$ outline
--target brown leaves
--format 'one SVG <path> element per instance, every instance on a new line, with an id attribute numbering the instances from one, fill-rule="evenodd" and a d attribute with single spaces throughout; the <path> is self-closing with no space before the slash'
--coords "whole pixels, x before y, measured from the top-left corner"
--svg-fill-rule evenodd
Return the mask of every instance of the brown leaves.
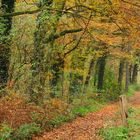
<path id="1" fill-rule="evenodd" d="M 2 99 L 1 98 L 0 105 L 0 123 L 6 122 L 7 123 L 11 126 L 11 127 L 16 128 L 23 124 L 28 123 L 30 123 L 32 120 L 31 116 L 31 112 L 41 112 L 41 109 L 36 106 L 35 106 L 32 104 L 27 104 L 25 101 L 25 100 L 15 93 L 8 96 L 7 96 Z"/>
<path id="2" fill-rule="evenodd" d="M 117 106 L 115 105 L 109 105 L 105 107 L 98 112 L 92 113 L 83 118 L 80 117 L 75 120 L 71 123 L 66 124 L 61 127 L 57 129 L 52 130 L 54 131 L 43 133 L 45 134 L 39 137 L 34 137 L 33 140 L 97 140 L 99 139 L 97 135 L 96 135 L 99 129 L 103 127 L 104 123 L 105 120 L 108 119 L 113 116 L 115 111 L 117 110 Z"/>

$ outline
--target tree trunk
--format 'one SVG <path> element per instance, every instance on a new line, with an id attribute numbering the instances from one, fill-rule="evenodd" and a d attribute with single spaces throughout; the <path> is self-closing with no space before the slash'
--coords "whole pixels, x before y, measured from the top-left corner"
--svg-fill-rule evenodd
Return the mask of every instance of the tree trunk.
<path id="1" fill-rule="evenodd" d="M 120 63 L 119 68 L 119 72 L 118 83 L 120 91 L 122 90 L 122 85 L 124 72 L 124 60 L 121 60 Z"/>
<path id="2" fill-rule="evenodd" d="M 120 98 L 120 103 L 121 113 L 121 117 L 123 126 L 128 127 L 128 119 L 127 121 L 128 115 L 128 108 L 127 97 L 125 95 L 121 95 Z"/>
<path id="3" fill-rule="evenodd" d="M 97 88 L 98 90 L 102 90 L 103 89 L 104 77 L 105 70 L 106 60 L 106 56 L 99 58 L 98 63 L 99 68 L 98 73 L 98 83 Z"/>
<path id="4" fill-rule="evenodd" d="M 135 64 L 133 68 L 132 81 L 133 84 L 137 83 L 138 70 L 138 64 Z"/>
<path id="5" fill-rule="evenodd" d="M 130 78 L 129 75 L 130 77 L 129 72 L 129 64 L 130 63 L 126 62 L 126 80 L 125 87 L 125 91 L 129 91 L 128 90 L 130 84 L 130 80 L 129 82 Z"/>
<path id="6" fill-rule="evenodd" d="M 50 81 L 50 85 L 52 89 L 51 90 L 50 96 L 53 97 L 55 97 L 57 88 L 58 81 L 60 77 L 62 74 L 60 74 L 64 72 L 62 70 L 64 67 L 64 60 L 60 58 L 58 59 L 56 59 L 55 62 L 51 67 L 53 77 L 52 78 Z"/>
<path id="7" fill-rule="evenodd" d="M 48 38 L 56 33 L 57 25 L 61 16 L 62 16 L 62 12 L 60 12 L 64 5 L 64 2 L 62 2 L 58 4 L 60 5 L 56 5 L 58 9 L 58 12 L 56 13 L 51 12 L 48 10 L 43 10 L 38 17 L 37 22 L 39 23 L 37 27 L 37 30 L 35 34 L 34 55 L 32 63 L 32 69 L 31 67 L 32 73 L 32 78 L 31 84 L 29 87 L 30 91 L 31 101 L 36 102 L 34 103 L 41 104 L 39 103 L 43 102 L 43 98 L 45 94 L 45 92 L 48 94 L 50 90 L 53 90 L 51 88 L 47 91 L 44 91 L 44 89 L 46 81 L 46 77 L 50 77 L 48 76 L 52 77 L 48 79 L 50 82 L 49 84 L 53 85 L 57 85 L 56 84 L 58 77 L 59 66 L 60 62 L 58 62 L 58 58 L 56 61 L 55 51 L 54 46 L 54 40 L 53 40 L 49 43 L 45 43 L 45 40 L 48 40 Z M 48 6 L 53 6 L 53 4 L 54 2 L 44 0 L 42 4 Z M 47 13 L 47 17 L 50 19 L 46 18 L 45 21 L 41 21 L 41 17 L 44 16 L 45 13 Z"/>
<path id="8" fill-rule="evenodd" d="M 88 74 L 87 75 L 84 83 L 83 94 L 87 93 L 86 92 L 87 87 L 88 87 L 91 76 L 91 75 L 93 72 L 94 64 L 94 60 L 92 59 L 90 63 L 89 70 L 88 69 Z"/>
<path id="9" fill-rule="evenodd" d="M 6 84 L 8 79 L 8 71 L 9 67 L 10 51 L 9 44 L 10 40 L 9 37 L 10 39 L 9 35 L 11 30 L 12 24 L 12 17 L 0 17 L 0 29 L 1 27 L 0 34 L 0 86 L 5 87 Z M 12 13 L 14 10 L 14 6 L 15 0 L 1 0 L 1 6 L 2 12 L 7 13 Z"/>
<path id="10" fill-rule="evenodd" d="M 52 52 L 51 50 L 51 60 L 54 62 L 50 64 L 50 71 L 52 75 L 52 78 L 50 80 L 50 90 L 51 88 L 50 95 L 53 97 L 55 97 L 56 93 L 56 90 L 59 78 L 60 78 L 62 72 L 60 71 L 62 70 L 64 66 L 64 62 L 63 58 L 60 57 L 61 53 L 56 51 L 55 48 L 55 43 L 53 40 L 51 43 Z M 57 7 L 59 11 L 56 13 L 55 17 L 54 17 L 56 21 L 54 25 L 53 23 L 53 29 L 51 34 L 55 34 L 57 29 L 57 25 L 59 22 L 60 18 L 61 18 L 63 13 L 60 11 L 63 10 L 65 6 L 65 2 L 67 1 L 64 0 L 60 2 L 59 3 L 58 7 Z"/>
<path id="11" fill-rule="evenodd" d="M 95 67 L 94 80 L 94 85 L 96 88 L 97 84 L 97 78 L 98 70 L 98 66 L 97 61 Z"/>
<path id="12" fill-rule="evenodd" d="M 132 82 L 132 72 L 133 68 L 132 63 L 129 68 L 129 80 L 131 84 Z"/>

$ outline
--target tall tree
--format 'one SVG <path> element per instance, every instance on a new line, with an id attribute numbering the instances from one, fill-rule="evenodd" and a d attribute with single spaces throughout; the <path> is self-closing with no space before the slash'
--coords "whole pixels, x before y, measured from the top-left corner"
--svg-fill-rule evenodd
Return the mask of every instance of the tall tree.
<path id="1" fill-rule="evenodd" d="M 34 42 L 34 51 L 31 70 L 32 70 L 31 85 L 29 85 L 29 92 L 31 101 L 36 102 L 38 105 L 39 101 L 41 104 L 43 97 L 43 92 L 45 81 L 45 77 L 46 67 L 44 63 L 45 55 L 45 47 L 48 47 L 48 43 L 47 45 L 44 43 L 42 42 L 49 36 L 48 34 L 50 26 L 47 22 L 51 22 L 50 18 L 51 16 L 51 12 L 48 10 L 44 10 L 38 15 L 37 20 L 37 29 L 35 33 Z M 53 1 L 52 1 L 42 0 L 44 1 L 40 1 L 40 6 L 52 7 Z M 46 13 L 46 17 L 45 15 Z"/>
<path id="2" fill-rule="evenodd" d="M 12 17 L 10 16 L 8 17 L 1 17 L 0 20 L 0 29 L 1 27 L 0 32 L 0 84 L 1 86 L 5 86 L 6 82 L 7 84 L 8 76 L 9 63 L 10 51 L 9 44 L 10 42 L 9 37 L 12 26 Z M 14 6 L 15 0 L 1 0 L 1 12 L 4 13 L 12 13 L 14 10 Z"/>
<path id="3" fill-rule="evenodd" d="M 138 70 L 138 64 L 134 64 L 132 77 L 132 83 L 135 84 L 137 83 Z"/>
<path id="4" fill-rule="evenodd" d="M 129 70 L 129 64 L 130 63 L 126 62 L 126 76 L 125 85 L 125 89 L 127 92 L 130 84 L 130 79 L 129 75 L 130 77 Z"/>
<path id="5" fill-rule="evenodd" d="M 99 58 L 98 63 L 99 68 L 98 71 L 98 85 L 97 86 L 98 90 L 102 90 L 103 88 L 104 77 L 106 62 L 106 56 L 102 56 L 104 57 Z"/>
<path id="6" fill-rule="evenodd" d="M 122 90 L 122 85 L 124 72 L 124 63 L 125 65 L 124 60 L 120 60 L 119 69 L 118 83 L 120 91 Z"/>
<path id="7" fill-rule="evenodd" d="M 89 84 L 91 76 L 92 76 L 93 71 L 95 63 L 93 59 L 91 59 L 88 72 L 84 82 L 83 93 L 84 95 L 86 92 L 86 90 Z"/>

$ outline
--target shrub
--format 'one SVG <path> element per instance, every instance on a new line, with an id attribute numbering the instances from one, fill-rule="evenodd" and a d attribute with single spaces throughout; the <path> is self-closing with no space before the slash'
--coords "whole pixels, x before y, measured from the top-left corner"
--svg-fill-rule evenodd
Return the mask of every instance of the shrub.
<path id="1" fill-rule="evenodd" d="M 6 96 L 2 98 L 1 97 L 0 104 L 0 123 L 7 122 L 7 123 L 12 125 L 10 126 L 15 129 L 19 127 L 21 125 L 26 123 L 30 123 L 31 122 L 31 118 L 30 116 L 31 112 L 36 111 L 36 112 L 40 112 L 41 110 L 40 108 L 32 104 L 27 103 L 25 99 L 18 94 L 11 93 L 11 94 Z"/>
<path id="2" fill-rule="evenodd" d="M 68 116 L 60 115 L 56 117 L 50 121 L 48 123 L 51 128 L 53 127 L 57 127 L 61 125 L 65 122 L 68 122 L 71 118 Z"/>
<path id="3" fill-rule="evenodd" d="M 128 135 L 130 130 L 128 128 L 121 126 L 119 127 L 117 127 L 105 128 L 100 131 L 100 135 L 105 139 L 103 140 L 124 140 L 128 139 Z"/>
<path id="4" fill-rule="evenodd" d="M 138 133 L 140 128 L 140 124 L 139 121 L 138 121 L 134 119 L 128 119 L 128 121 L 129 127 L 125 127 L 121 126 L 117 127 L 113 126 L 115 127 L 105 128 L 103 128 L 100 132 L 99 134 L 105 139 L 103 140 L 125 140 L 129 139 L 134 140 L 139 140 L 140 137 L 139 137 Z"/>
<path id="5" fill-rule="evenodd" d="M 138 91 L 140 88 L 140 86 L 136 84 L 135 85 L 131 85 L 129 86 L 127 95 L 130 96 L 134 95 L 135 91 Z"/>
<path id="6" fill-rule="evenodd" d="M 135 130 L 140 128 L 140 122 L 138 120 L 132 119 L 128 119 L 128 122 L 131 127 L 132 130 Z"/>
<path id="7" fill-rule="evenodd" d="M 120 95 L 120 91 L 118 87 L 118 81 L 116 80 L 115 73 L 114 69 L 108 68 L 106 68 L 104 79 L 104 83 L 103 90 L 101 92 L 101 98 L 106 101 L 113 101 L 117 100 Z"/>
<path id="8" fill-rule="evenodd" d="M 77 116 L 83 117 L 84 116 L 88 113 L 88 109 L 85 107 L 80 106 L 75 108 L 72 110 L 72 113 Z"/>
<path id="9" fill-rule="evenodd" d="M 74 116 L 79 116 L 83 117 L 84 116 L 88 113 L 90 112 L 94 112 L 98 110 L 101 106 L 101 104 L 99 104 L 91 99 L 88 99 L 84 106 L 79 106 L 72 109 L 72 114 L 76 115 Z"/>
<path id="10" fill-rule="evenodd" d="M 3 123 L 0 128 L 0 140 L 8 140 L 12 137 L 13 129 L 7 124 Z"/>
<path id="11" fill-rule="evenodd" d="M 39 127 L 36 123 L 32 123 L 30 124 L 26 124 L 22 125 L 15 131 L 14 136 L 14 140 L 26 140 L 32 137 L 33 134 L 37 134 L 37 133 L 41 132 L 41 130 L 40 125 Z"/>

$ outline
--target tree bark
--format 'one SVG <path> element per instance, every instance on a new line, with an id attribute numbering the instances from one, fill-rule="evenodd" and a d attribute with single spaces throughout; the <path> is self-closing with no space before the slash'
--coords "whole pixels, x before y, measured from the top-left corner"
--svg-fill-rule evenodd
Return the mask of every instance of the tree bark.
<path id="1" fill-rule="evenodd" d="M 129 64 L 130 63 L 126 62 L 126 78 L 125 87 L 125 91 L 129 91 L 128 90 L 130 84 L 130 80 L 129 82 L 130 78 L 129 75 L 130 77 L 129 72 Z"/>
<path id="2" fill-rule="evenodd" d="M 104 57 L 99 58 L 98 63 L 99 68 L 98 73 L 98 83 L 97 88 L 98 90 L 102 90 L 103 89 L 104 77 L 105 70 L 106 60 L 106 56 L 102 56 Z"/>
<path id="3" fill-rule="evenodd" d="M 122 60 L 120 61 L 119 70 L 118 83 L 120 91 L 122 90 L 122 85 L 124 72 L 124 63 L 125 65 L 124 60 Z"/>
<path id="4" fill-rule="evenodd" d="M 132 82 L 132 72 L 133 68 L 132 63 L 129 68 L 129 80 L 131 84 Z"/>
<path id="5" fill-rule="evenodd" d="M 135 64 L 133 68 L 132 81 L 133 84 L 136 84 L 137 82 L 138 70 L 138 64 Z"/>
<path id="6" fill-rule="evenodd" d="M 120 98 L 120 102 L 121 114 L 122 124 L 126 127 L 128 127 L 128 120 L 127 122 L 128 114 L 128 108 L 127 97 L 125 95 L 121 95 Z"/>
<path id="7" fill-rule="evenodd" d="M 90 63 L 90 64 L 89 68 L 88 73 L 85 80 L 83 90 L 83 94 L 87 93 L 86 92 L 87 87 L 88 87 L 91 76 L 93 72 L 94 64 L 94 60 L 92 59 Z"/>

